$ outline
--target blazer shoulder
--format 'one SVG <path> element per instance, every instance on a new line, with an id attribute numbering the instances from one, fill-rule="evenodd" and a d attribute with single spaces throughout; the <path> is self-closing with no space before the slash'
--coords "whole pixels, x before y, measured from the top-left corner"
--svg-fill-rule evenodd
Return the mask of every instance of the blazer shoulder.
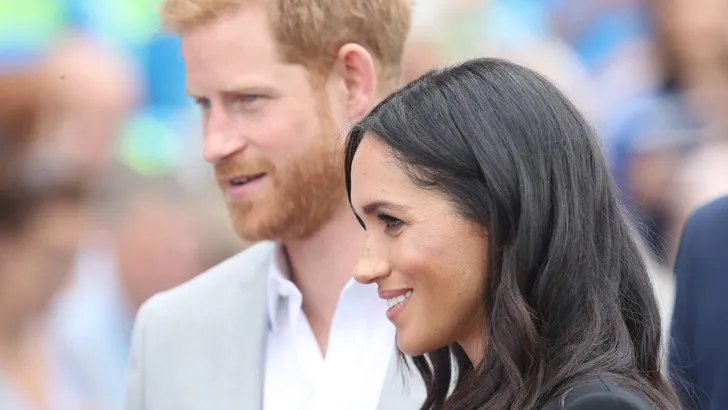
<path id="1" fill-rule="evenodd" d="M 728 239 L 728 196 L 715 200 L 697 209 L 688 219 L 681 235 L 675 269 L 679 278 L 681 271 L 695 271 L 695 266 L 720 265 L 725 263 L 726 255 L 723 251 L 723 245 Z"/>
<path id="2" fill-rule="evenodd" d="M 562 409 L 567 410 L 654 410 L 655 408 L 644 394 L 640 393 L 628 388 L 600 379 L 599 380 L 577 387 L 567 393 L 562 402 Z"/>
<path id="3" fill-rule="evenodd" d="M 716 231 L 716 226 L 720 227 L 724 227 L 728 226 L 728 196 L 724 196 L 706 204 L 698 208 L 690 217 L 687 223 L 685 230 L 694 229 L 692 230 L 698 229 L 703 231 L 712 232 Z"/>
<path id="4" fill-rule="evenodd" d="M 159 315 L 175 315 L 193 308 L 198 311 L 210 301 L 218 302 L 207 306 L 220 306 L 226 295 L 250 282 L 260 278 L 268 274 L 268 267 L 275 250 L 275 243 L 266 241 L 254 245 L 200 274 L 194 278 L 172 289 L 157 294 L 144 303 L 137 315 L 147 318 L 151 316 L 155 317 Z"/>

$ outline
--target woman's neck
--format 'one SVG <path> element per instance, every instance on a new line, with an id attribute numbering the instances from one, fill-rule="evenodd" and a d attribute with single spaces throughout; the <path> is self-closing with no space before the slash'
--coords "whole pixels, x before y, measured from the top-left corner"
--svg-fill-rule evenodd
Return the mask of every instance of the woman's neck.
<path id="1" fill-rule="evenodd" d="M 485 350 L 486 338 L 487 340 L 485 326 L 480 319 L 485 316 L 482 309 L 480 309 L 472 315 L 473 319 L 466 328 L 470 330 L 459 339 L 458 343 L 470 360 L 474 367 L 478 367 L 483 358 Z"/>

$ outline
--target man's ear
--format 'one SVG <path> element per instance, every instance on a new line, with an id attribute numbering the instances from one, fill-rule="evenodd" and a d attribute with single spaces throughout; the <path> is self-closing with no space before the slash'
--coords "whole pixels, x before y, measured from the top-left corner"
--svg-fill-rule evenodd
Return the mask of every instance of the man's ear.
<path id="1" fill-rule="evenodd" d="M 344 81 L 346 93 L 347 116 L 351 119 L 358 118 L 364 115 L 371 109 L 376 97 L 377 79 L 374 60 L 370 53 L 363 47 L 357 44 L 351 43 L 342 46 L 339 50 L 335 64 L 334 69 L 337 73 Z"/>

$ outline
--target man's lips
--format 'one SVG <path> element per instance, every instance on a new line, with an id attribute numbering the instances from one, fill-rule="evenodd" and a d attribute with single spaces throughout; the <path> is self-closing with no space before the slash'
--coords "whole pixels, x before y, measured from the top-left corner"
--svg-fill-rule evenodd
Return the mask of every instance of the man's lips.
<path id="1" fill-rule="evenodd" d="M 267 174 L 264 173 L 258 173 L 256 174 L 252 174 L 230 178 L 228 180 L 228 184 L 231 186 L 242 186 L 250 182 L 254 181 L 263 177 Z"/>
<path id="2" fill-rule="evenodd" d="M 229 200 L 241 200 L 247 198 L 261 187 L 268 175 L 267 173 L 257 173 L 253 174 L 238 175 L 233 177 L 221 178 L 219 179 L 221 188 Z"/>

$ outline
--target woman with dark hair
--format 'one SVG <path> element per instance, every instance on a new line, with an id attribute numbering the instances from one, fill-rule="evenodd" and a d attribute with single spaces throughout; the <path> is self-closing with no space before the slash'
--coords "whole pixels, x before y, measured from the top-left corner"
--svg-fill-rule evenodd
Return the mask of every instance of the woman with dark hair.
<path id="1" fill-rule="evenodd" d="M 595 134 L 585 119 L 553 85 L 535 72 L 498 59 L 478 59 L 444 70 L 432 71 L 386 98 L 350 132 L 346 148 L 346 184 L 352 207 L 368 235 L 364 255 L 354 274 L 358 282 L 378 284 L 380 296 L 390 305 L 387 315 L 397 328 L 397 346 L 413 359 L 429 390 L 423 409 L 676 409 L 680 408 L 672 387 L 661 372 L 661 333 L 658 306 L 635 237 L 622 210 Z"/>

